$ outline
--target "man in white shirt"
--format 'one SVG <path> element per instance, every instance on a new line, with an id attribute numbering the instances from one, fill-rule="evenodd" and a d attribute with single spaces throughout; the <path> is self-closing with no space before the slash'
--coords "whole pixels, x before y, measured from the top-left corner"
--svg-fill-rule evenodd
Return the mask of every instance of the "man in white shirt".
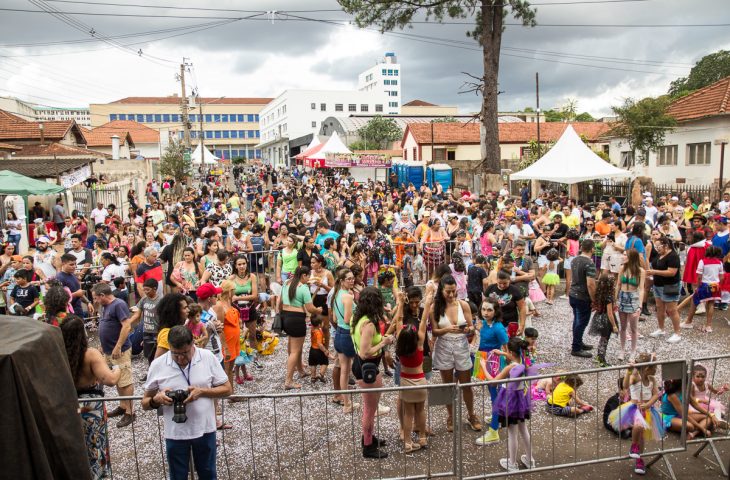
<path id="1" fill-rule="evenodd" d="M 656 224 L 657 217 L 658 211 L 657 207 L 653 203 L 653 199 L 651 196 L 647 196 L 644 201 L 645 203 L 644 209 L 646 212 L 646 219 L 651 222 L 652 226 Z M 644 195 L 646 195 L 647 191 Z"/>
<path id="2" fill-rule="evenodd" d="M 721 214 L 725 214 L 729 209 L 730 211 L 730 193 L 726 192 L 724 193 L 723 194 L 723 198 L 718 204 L 719 209 Z"/>
<path id="3" fill-rule="evenodd" d="M 60 267 L 60 259 L 56 251 L 49 247 L 50 239 L 45 236 L 41 236 L 36 241 L 36 251 L 33 257 L 34 266 L 41 269 L 46 278 L 54 277 Z"/>
<path id="4" fill-rule="evenodd" d="M 197 348 L 194 344 L 192 334 L 185 326 L 179 325 L 171 329 L 168 336 L 169 351 L 153 361 L 148 372 L 142 406 L 146 410 L 162 408 L 167 455 L 171 479 L 185 479 L 189 475 L 190 451 L 199 479 L 216 479 L 216 422 L 214 400 L 232 394 L 231 383 L 220 364 L 209 350 Z M 171 396 L 175 396 L 178 408 L 174 408 Z M 184 405 L 184 412 L 179 411 Z"/>
<path id="5" fill-rule="evenodd" d="M 106 219 L 108 215 L 107 209 L 105 209 L 102 202 L 97 202 L 97 207 L 91 211 L 90 217 L 94 220 L 94 224 L 104 224 Z"/>
<path id="6" fill-rule="evenodd" d="M 518 214 L 515 218 L 515 222 L 510 226 L 508 230 L 508 234 L 511 238 L 513 242 L 520 240 L 529 241 L 535 239 L 535 235 L 534 231 L 530 225 L 525 224 L 523 216 Z"/>

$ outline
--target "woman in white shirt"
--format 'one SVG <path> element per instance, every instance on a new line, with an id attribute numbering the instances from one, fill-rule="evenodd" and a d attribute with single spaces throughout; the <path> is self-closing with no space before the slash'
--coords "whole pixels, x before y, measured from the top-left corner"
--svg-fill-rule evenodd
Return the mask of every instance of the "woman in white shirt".
<path id="1" fill-rule="evenodd" d="M 18 220 L 17 216 L 14 211 L 10 210 L 7 212 L 7 216 L 5 226 L 8 230 L 8 241 L 15 244 L 15 253 L 19 252 L 19 244 L 21 236 L 22 228 L 22 221 Z"/>

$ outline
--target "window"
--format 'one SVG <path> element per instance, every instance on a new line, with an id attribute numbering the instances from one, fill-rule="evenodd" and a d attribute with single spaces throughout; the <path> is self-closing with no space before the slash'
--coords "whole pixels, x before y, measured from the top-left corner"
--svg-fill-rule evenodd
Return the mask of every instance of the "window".
<path id="1" fill-rule="evenodd" d="M 668 166 L 677 165 L 678 149 L 678 145 L 669 145 L 660 147 L 657 152 L 657 166 Z"/>
<path id="2" fill-rule="evenodd" d="M 258 133 L 257 131 L 253 130 L 248 130 L 247 133 L 247 138 L 251 138 L 258 137 L 257 133 Z"/>
<path id="3" fill-rule="evenodd" d="M 526 147 L 520 147 L 520 159 L 524 159 L 531 156 L 532 154 L 531 148 L 528 146 Z"/>
<path id="4" fill-rule="evenodd" d="M 310 108 L 311 106 L 311 110 L 316 110 L 316 103 L 311 103 Z"/>
<path id="5" fill-rule="evenodd" d="M 316 121 L 312 121 L 311 123 L 311 127 L 314 128 L 318 127 L 317 126 L 317 122 Z"/>
<path id="6" fill-rule="evenodd" d="M 394 75 L 397 76 L 399 75 L 399 70 L 395 69 L 397 70 L 394 70 Z"/>
<path id="7" fill-rule="evenodd" d="M 356 104 L 348 104 L 348 111 L 351 112 L 356 112 Z"/>
<path id="8" fill-rule="evenodd" d="M 326 103 L 321 103 L 320 106 L 320 111 L 325 112 L 326 110 Z"/>
<path id="9" fill-rule="evenodd" d="M 222 131 L 222 138 L 230 138 L 230 132 L 229 130 L 226 130 Z"/>
<path id="10" fill-rule="evenodd" d="M 398 92 L 396 91 L 389 91 L 387 92 L 389 96 L 394 97 L 398 96 Z"/>
<path id="11" fill-rule="evenodd" d="M 210 114 L 205 114 L 205 122 L 209 123 L 212 122 L 213 118 L 214 117 Z"/>
<path id="12" fill-rule="evenodd" d="M 118 115 L 116 114 L 110 114 L 110 121 L 114 121 L 118 119 Z"/>
<path id="13" fill-rule="evenodd" d="M 163 114 L 163 122 L 167 123 L 170 122 L 170 115 L 168 114 Z"/>
<path id="14" fill-rule="evenodd" d="M 386 85 L 390 85 L 390 80 L 387 80 L 387 79 L 383 81 L 383 84 Z"/>
<path id="15" fill-rule="evenodd" d="M 150 114 L 146 114 L 145 116 L 145 120 L 147 123 L 151 123 L 154 122 L 154 115 Z"/>
<path id="16" fill-rule="evenodd" d="M 361 112 L 368 112 L 368 105 L 366 104 L 361 104 L 360 108 Z"/>
<path id="17" fill-rule="evenodd" d="M 157 124 L 158 123 L 162 122 L 162 115 L 160 114 L 155 114 L 154 116 L 154 120 Z"/>
<path id="18" fill-rule="evenodd" d="M 244 122 L 245 120 L 245 115 L 241 114 L 237 114 L 236 116 L 235 114 L 235 121 L 238 122 Z M 231 121 L 233 121 L 233 119 L 234 115 L 231 115 Z"/>
<path id="19" fill-rule="evenodd" d="M 389 102 L 389 107 L 393 108 L 397 108 L 398 106 L 398 102 Z"/>
<path id="20" fill-rule="evenodd" d="M 409 150 L 405 149 L 403 151 L 403 158 L 404 160 L 408 160 L 408 151 Z"/>
<path id="21" fill-rule="evenodd" d="M 144 122 L 144 115 L 140 114 L 137 114 L 136 117 L 136 121 L 139 122 Z"/>
<path id="22" fill-rule="evenodd" d="M 416 147 L 413 147 L 412 150 L 413 160 L 416 161 L 417 161 L 417 151 Z"/>
<path id="23" fill-rule="evenodd" d="M 258 138 L 260 137 L 260 131 L 255 131 L 255 137 Z"/>
<path id="24" fill-rule="evenodd" d="M 375 112 L 383 112 L 383 105 L 381 104 L 376 104 L 375 107 Z"/>
<path id="25" fill-rule="evenodd" d="M 199 132 L 195 131 L 191 131 L 190 134 L 191 138 L 196 139 L 198 135 L 196 134 Z"/>
<path id="26" fill-rule="evenodd" d="M 214 114 L 213 117 L 213 121 L 216 123 L 220 123 L 221 121 L 221 115 L 219 114 Z"/>
<path id="27" fill-rule="evenodd" d="M 282 114 L 286 114 L 287 110 L 286 105 L 283 105 L 282 108 Z"/>
<path id="28" fill-rule="evenodd" d="M 227 114 L 222 114 L 221 117 L 221 121 L 227 123 L 229 122 L 229 115 Z"/>
<path id="29" fill-rule="evenodd" d="M 239 131 L 237 130 L 234 130 L 230 131 L 230 138 L 239 138 Z"/>
<path id="30" fill-rule="evenodd" d="M 687 144 L 687 165 L 709 165 L 711 161 L 711 143 L 709 142 L 703 143 Z"/>
<path id="31" fill-rule="evenodd" d="M 176 123 L 181 121 L 181 115 L 179 114 L 172 114 L 171 117 L 172 122 L 174 122 Z"/>
<path id="32" fill-rule="evenodd" d="M 445 161 L 446 151 L 444 148 L 435 148 L 433 151 L 433 161 Z"/>
<path id="33" fill-rule="evenodd" d="M 625 151 L 621 153 L 620 166 L 622 168 L 630 168 L 634 166 L 635 162 L 634 153 L 631 151 Z"/>
<path id="34" fill-rule="evenodd" d="M 387 70 L 386 69 L 382 69 L 382 75 L 385 76 L 387 74 Z"/>
<path id="35" fill-rule="evenodd" d="M 343 104 L 335 104 L 335 111 L 338 112 L 343 112 Z"/>
<path id="36" fill-rule="evenodd" d="M 455 161 L 456 159 L 456 150 L 452 149 L 451 149 L 447 151 L 447 160 L 451 161 Z"/>
<path id="37" fill-rule="evenodd" d="M 212 139 L 213 137 L 213 131 L 205 131 L 205 138 L 208 139 Z"/>
<path id="38" fill-rule="evenodd" d="M 387 71 L 387 75 L 390 76 L 394 75 L 393 74 L 393 70 L 392 69 L 388 69 Z"/>
<path id="39" fill-rule="evenodd" d="M 390 84 L 395 86 L 398 85 L 398 80 L 391 80 L 391 83 Z"/>
<path id="40" fill-rule="evenodd" d="M 223 131 L 218 130 L 214 131 L 215 138 L 222 138 L 222 132 Z"/>
<path id="41" fill-rule="evenodd" d="M 287 123 L 283 124 L 283 132 L 286 133 L 287 131 L 287 124 L 285 124 Z"/>

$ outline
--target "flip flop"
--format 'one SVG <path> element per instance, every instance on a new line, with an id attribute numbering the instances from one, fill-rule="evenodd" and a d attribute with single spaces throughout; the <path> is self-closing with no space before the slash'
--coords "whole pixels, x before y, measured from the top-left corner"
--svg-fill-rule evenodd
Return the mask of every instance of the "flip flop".
<path id="1" fill-rule="evenodd" d="M 284 386 L 285 390 L 289 390 L 300 389 L 303 387 L 299 384 L 294 384 L 290 385 L 286 385 Z"/>
<path id="2" fill-rule="evenodd" d="M 228 430 L 234 428 L 231 426 L 233 425 L 221 423 L 223 424 L 217 426 L 216 429 L 219 430 Z"/>
<path id="3" fill-rule="evenodd" d="M 338 400 L 334 399 L 330 402 L 336 404 L 340 406 L 344 406 L 344 401 L 342 400 Z"/>

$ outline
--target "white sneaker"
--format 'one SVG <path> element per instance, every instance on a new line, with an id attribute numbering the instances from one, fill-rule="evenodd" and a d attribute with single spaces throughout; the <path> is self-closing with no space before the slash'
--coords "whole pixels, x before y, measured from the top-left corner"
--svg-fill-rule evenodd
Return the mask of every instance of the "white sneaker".
<path id="1" fill-rule="evenodd" d="M 501 467 L 508 472 L 518 472 L 519 470 L 519 465 L 515 463 L 514 464 L 510 462 L 508 458 L 503 458 L 499 460 L 499 462 Z"/>
<path id="2" fill-rule="evenodd" d="M 562 299 L 566 299 L 570 298 L 568 296 L 564 294 L 565 295 L 562 295 L 558 298 Z"/>
<path id="3" fill-rule="evenodd" d="M 681 341 L 681 336 L 675 333 L 673 334 L 667 338 L 667 342 L 672 344 L 677 343 L 680 341 Z"/>
<path id="4" fill-rule="evenodd" d="M 658 329 L 649 334 L 649 336 L 653 338 L 657 338 L 660 336 L 666 335 L 665 334 L 664 330 Z"/>
<path id="5" fill-rule="evenodd" d="M 685 329 L 693 329 L 694 327 L 692 323 L 681 322 L 680 324 L 680 328 Z"/>
<path id="6" fill-rule="evenodd" d="M 625 360 L 625 353 L 622 351 L 620 351 L 617 355 L 617 359 L 622 362 Z"/>
<path id="7" fill-rule="evenodd" d="M 391 409 L 390 407 L 378 405 L 378 409 L 375 415 L 377 418 L 377 416 L 386 415 L 389 413 L 390 413 Z"/>
<path id="8" fill-rule="evenodd" d="M 702 315 L 706 313 L 706 307 L 704 302 L 698 305 L 695 314 L 698 315 Z"/>
<path id="9" fill-rule="evenodd" d="M 520 459 L 523 465 L 529 469 L 533 469 L 537 467 L 536 466 L 534 458 L 533 457 L 529 463 L 528 463 L 526 454 L 522 454 L 524 455 L 521 455 Z"/>

